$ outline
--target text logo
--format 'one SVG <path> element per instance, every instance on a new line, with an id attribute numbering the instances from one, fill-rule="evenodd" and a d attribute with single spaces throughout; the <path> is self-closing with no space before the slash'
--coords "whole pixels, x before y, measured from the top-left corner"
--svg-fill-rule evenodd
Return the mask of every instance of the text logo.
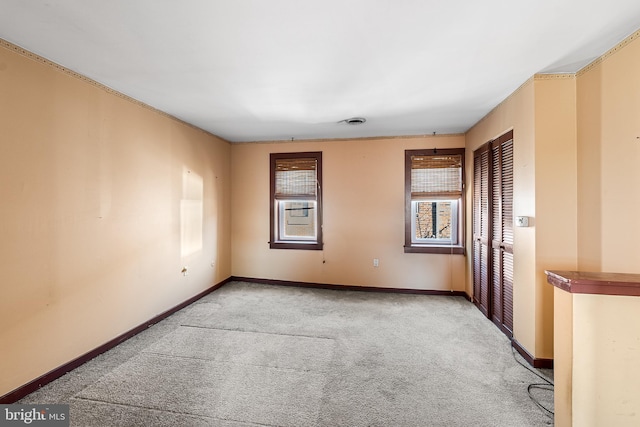
<path id="1" fill-rule="evenodd" d="M 69 418 L 69 405 L 63 404 L 41 405 L 31 405 L 14 404 L 10 405 L 0 405 L 0 427 L 21 426 L 58 427 L 67 427 L 70 425 Z"/>

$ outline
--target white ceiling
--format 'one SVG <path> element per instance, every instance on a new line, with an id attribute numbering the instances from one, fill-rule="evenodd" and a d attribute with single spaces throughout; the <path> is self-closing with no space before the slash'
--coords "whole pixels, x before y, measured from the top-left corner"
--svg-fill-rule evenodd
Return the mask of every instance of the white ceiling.
<path id="1" fill-rule="evenodd" d="M 230 141 L 238 141 L 412 135 L 465 132 L 531 76 L 541 72 L 575 72 L 640 28 L 640 0 L 203 0 L 0 0 L 0 37 Z M 338 121 L 357 115 L 367 118 L 366 125 L 350 126 Z"/>

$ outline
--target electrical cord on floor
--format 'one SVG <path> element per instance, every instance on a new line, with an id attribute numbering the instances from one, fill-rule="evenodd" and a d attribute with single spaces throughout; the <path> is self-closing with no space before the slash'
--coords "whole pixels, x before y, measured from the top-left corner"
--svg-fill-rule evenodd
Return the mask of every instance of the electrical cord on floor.
<path id="1" fill-rule="evenodd" d="M 513 344 L 513 341 L 511 341 L 511 348 L 513 357 L 516 362 L 535 375 L 544 381 L 544 383 L 535 383 L 529 384 L 527 388 L 527 392 L 530 398 L 538 408 L 539 408 L 549 417 L 553 419 L 554 415 L 554 411 L 549 409 L 540 403 L 538 399 L 532 394 L 532 389 L 538 389 L 550 391 L 554 392 L 554 385 L 553 381 L 547 378 L 519 360 L 516 355 L 516 350 Z"/>

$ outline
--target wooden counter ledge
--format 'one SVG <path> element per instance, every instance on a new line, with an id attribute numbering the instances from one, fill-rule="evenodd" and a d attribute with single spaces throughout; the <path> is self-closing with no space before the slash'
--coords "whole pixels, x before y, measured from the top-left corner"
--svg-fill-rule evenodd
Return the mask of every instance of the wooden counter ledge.
<path id="1" fill-rule="evenodd" d="M 571 293 L 608 295 L 635 296 L 640 296 L 640 274 L 617 273 L 597 272 L 565 271 L 551 270 L 553 271 L 544 271 L 547 275 L 547 281 L 554 286 Z"/>

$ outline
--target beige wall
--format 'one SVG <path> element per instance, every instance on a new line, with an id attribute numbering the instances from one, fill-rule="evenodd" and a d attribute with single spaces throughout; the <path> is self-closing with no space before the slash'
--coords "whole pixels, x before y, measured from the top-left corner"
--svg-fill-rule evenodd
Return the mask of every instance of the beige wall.
<path id="1" fill-rule="evenodd" d="M 466 136 L 468 189 L 472 186 L 473 151 L 488 141 L 513 128 L 514 134 L 514 215 L 531 217 L 530 227 L 516 228 L 514 238 L 514 337 L 536 358 L 553 358 L 553 290 L 546 282 L 545 269 L 575 269 L 577 253 L 577 189 L 576 131 L 575 124 L 575 80 L 574 76 L 553 75 L 535 77 L 529 80 L 471 129 Z M 467 259 L 467 289 L 472 290 L 472 263 Z M 466 226 L 470 229 L 472 216 L 469 202 Z"/>
<path id="2" fill-rule="evenodd" d="M 554 314 L 553 305 L 554 288 L 548 284 L 544 270 L 575 270 L 577 266 L 577 147 L 576 124 L 576 84 L 574 75 L 541 75 L 535 77 L 535 151 L 536 163 L 535 174 L 536 190 L 535 194 L 536 204 L 535 223 L 536 245 L 536 265 L 535 278 L 537 291 L 536 308 L 536 324 L 543 326 L 536 329 L 536 354 L 543 354 L 550 359 L 554 357 L 553 338 Z"/>
<path id="3" fill-rule="evenodd" d="M 634 225 L 640 205 L 640 194 L 637 190 L 640 186 L 640 74 L 640 30 L 619 47 L 608 54 L 599 62 L 578 74 L 580 93 L 578 106 L 579 122 L 578 131 L 581 138 L 579 155 L 580 187 L 580 265 L 586 267 L 599 268 L 604 271 L 640 273 L 640 253 L 637 248 L 637 243 L 640 239 L 640 227 Z"/>
<path id="4" fill-rule="evenodd" d="M 602 102 L 601 85 L 602 75 L 601 66 L 596 65 L 587 72 L 580 74 L 577 78 L 577 102 L 576 106 L 577 116 L 577 136 L 579 141 L 577 154 L 578 188 L 578 266 L 580 270 L 591 271 L 602 271 L 602 231 L 601 227 L 602 221 L 602 158 L 601 135 L 602 121 L 601 114 Z"/>
<path id="5" fill-rule="evenodd" d="M 467 188 L 473 188 L 473 151 L 488 141 L 512 129 L 514 133 L 514 215 L 534 217 L 533 227 L 514 229 L 514 336 L 530 353 L 534 354 L 536 342 L 536 305 L 532 302 L 536 301 L 535 270 L 535 211 L 536 207 L 535 192 L 535 122 L 534 118 L 535 104 L 534 80 L 530 79 L 501 104 L 466 133 L 467 179 Z M 467 192 L 467 238 L 467 245 L 471 246 L 472 215 L 471 204 L 472 191 Z M 468 256 L 466 265 L 467 275 L 466 291 L 472 295 L 473 283 L 472 258 Z"/>
<path id="6" fill-rule="evenodd" d="M 460 255 L 404 254 L 404 150 L 423 148 L 452 148 L 464 146 L 464 135 L 447 136 L 288 142 L 234 144 L 232 148 L 232 271 L 234 276 L 331 284 L 437 290 L 465 290 L 464 257 Z M 269 152 L 323 151 L 323 181 L 324 251 L 269 249 Z M 381 260 L 378 268 L 373 267 L 373 258 Z"/>
<path id="7" fill-rule="evenodd" d="M 573 305 L 573 348 L 573 424 L 555 424 L 561 426 L 591 427 L 606 426 L 626 427 L 636 426 L 640 424 L 640 341 L 640 298 L 632 297 L 597 295 L 583 295 L 575 294 Z"/>
<path id="8" fill-rule="evenodd" d="M 230 276 L 230 144 L 73 76 L 37 59 L 20 56 L 4 44 L 0 45 L 0 199 L 0 326 L 0 396 L 100 345 Z M 189 266 L 189 276 L 179 274 L 183 266 Z"/>
<path id="9" fill-rule="evenodd" d="M 554 379 L 554 408 L 555 412 L 554 425 L 560 427 L 567 427 L 572 425 L 573 374 L 573 362 L 574 358 L 573 349 L 573 332 L 574 328 L 573 319 L 573 295 L 565 291 L 558 288 L 554 288 Z"/>
<path id="10" fill-rule="evenodd" d="M 577 75 L 578 192 L 578 268 L 587 271 L 640 273 L 640 254 L 636 246 L 640 238 L 640 228 L 634 224 L 640 204 L 640 126 L 640 30 Z M 567 320 L 573 324 L 571 363 L 572 407 L 573 422 L 559 425 L 591 426 L 604 425 L 628 426 L 637 425 L 640 412 L 640 372 L 637 368 L 639 359 L 640 299 L 636 297 L 573 295 L 573 317 Z"/>

